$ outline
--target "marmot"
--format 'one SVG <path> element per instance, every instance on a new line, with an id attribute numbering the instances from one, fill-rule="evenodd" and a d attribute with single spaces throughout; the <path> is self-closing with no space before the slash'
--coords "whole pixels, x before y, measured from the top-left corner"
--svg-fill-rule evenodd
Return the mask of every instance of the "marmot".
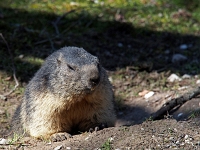
<path id="1" fill-rule="evenodd" d="M 106 72 L 99 62 L 98 58 L 89 53 L 82 48 L 72 47 L 65 47 L 48 56 L 44 63 L 26 87 L 25 93 L 21 104 L 15 112 L 13 125 L 16 132 L 15 126 L 21 126 L 30 136 L 38 138 L 49 138 L 56 137 L 56 140 L 62 140 L 66 138 L 66 133 L 73 133 L 74 130 L 82 132 L 87 131 L 91 128 L 95 128 L 97 126 L 101 126 L 101 124 L 107 125 L 107 127 L 114 126 L 116 118 L 114 108 L 114 98 L 111 84 L 110 83 Z"/>

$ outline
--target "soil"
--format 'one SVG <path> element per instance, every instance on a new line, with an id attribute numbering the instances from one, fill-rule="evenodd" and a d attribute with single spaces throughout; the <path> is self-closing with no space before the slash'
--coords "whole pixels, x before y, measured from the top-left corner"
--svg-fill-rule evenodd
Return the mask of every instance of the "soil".
<path id="1" fill-rule="evenodd" d="M 91 133 L 83 133 L 79 135 L 75 135 L 71 138 L 65 141 L 61 142 L 50 143 L 50 142 L 39 141 L 29 138 L 23 138 L 22 140 L 23 142 L 14 146 L 6 145 L 8 146 L 1 146 L 1 148 L 8 149 L 12 148 L 21 149 L 60 149 L 58 150 L 65 149 L 92 149 L 90 150 L 97 149 L 117 149 L 115 150 L 124 149 L 129 149 L 127 150 L 136 149 L 200 149 L 199 137 L 200 139 L 199 133 L 200 129 L 195 120 L 191 120 L 190 122 L 178 122 L 172 119 L 164 119 L 166 120 L 152 121 L 148 121 L 138 125 L 107 128 L 100 131 L 95 132 Z"/>
<path id="2" fill-rule="evenodd" d="M 198 97 L 191 100 L 185 103 L 175 110 L 165 116 L 160 120 L 152 120 L 150 115 L 160 109 L 167 99 L 177 97 L 189 90 L 179 90 L 175 97 L 174 91 L 161 92 L 157 91 L 152 97 L 146 99 L 142 96 L 131 96 L 122 102 L 117 104 L 117 118 L 116 126 L 91 133 L 89 132 L 81 133 L 61 142 L 53 142 L 42 140 L 37 140 L 30 137 L 24 137 L 19 139 L 18 141 L 11 144 L 4 145 L 0 145 L 0 149 L 53 149 L 57 150 L 66 149 L 103 149 L 109 150 L 112 149 L 121 150 L 125 149 L 129 150 L 134 149 L 200 149 L 200 136 L 199 134 L 200 130 L 199 103 L 200 101 Z M 13 93 L 6 98 L 9 100 L 0 100 L 0 104 L 1 110 L 0 114 L 1 118 L 1 137 L 8 138 L 9 136 L 8 130 L 12 116 L 21 99 L 21 94 Z M 113 80 L 115 94 L 119 92 L 121 84 L 118 80 Z M 190 117 L 192 113 L 196 117 Z M 112 77 L 112 72 L 108 74 Z M 198 113 L 193 113 L 195 109 Z"/>

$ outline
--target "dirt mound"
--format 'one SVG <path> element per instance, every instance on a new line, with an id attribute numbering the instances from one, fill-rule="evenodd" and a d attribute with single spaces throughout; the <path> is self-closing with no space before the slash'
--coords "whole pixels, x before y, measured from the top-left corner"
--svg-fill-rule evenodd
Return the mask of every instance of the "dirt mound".
<path id="1" fill-rule="evenodd" d="M 61 142 L 50 143 L 43 141 L 39 141 L 29 138 L 24 138 L 20 141 L 24 141 L 20 144 L 11 146 L 3 146 L 0 148 L 34 149 L 52 149 L 56 150 L 67 149 L 89 149 L 93 150 L 94 149 L 98 150 L 103 149 L 109 150 L 110 149 L 120 150 L 125 149 L 131 150 L 132 149 L 181 149 L 179 148 L 188 149 L 196 149 L 200 148 L 200 138 L 199 134 L 200 128 L 196 120 L 178 122 L 172 119 L 163 119 L 165 120 L 153 121 L 147 121 L 139 125 L 127 126 L 116 127 L 103 129 L 103 130 L 91 133 L 84 133 L 77 135 L 75 135 L 71 138 L 65 141 Z"/>

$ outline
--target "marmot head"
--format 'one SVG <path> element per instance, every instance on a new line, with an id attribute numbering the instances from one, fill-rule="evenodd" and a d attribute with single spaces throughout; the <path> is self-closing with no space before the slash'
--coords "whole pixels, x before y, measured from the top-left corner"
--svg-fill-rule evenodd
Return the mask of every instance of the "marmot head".
<path id="1" fill-rule="evenodd" d="M 48 71 L 46 77 L 46 83 L 49 90 L 54 94 L 59 94 L 60 97 L 76 96 L 77 97 L 89 94 L 95 91 L 102 79 L 102 68 L 97 57 L 94 56 L 89 53 L 82 48 L 72 47 L 65 47 L 55 52 L 46 59 L 44 66 L 44 68 L 49 68 L 45 70 Z"/>

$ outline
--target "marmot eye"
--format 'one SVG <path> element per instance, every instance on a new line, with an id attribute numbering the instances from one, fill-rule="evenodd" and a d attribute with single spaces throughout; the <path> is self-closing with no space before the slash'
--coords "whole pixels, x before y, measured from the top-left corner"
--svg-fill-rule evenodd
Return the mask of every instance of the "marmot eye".
<path id="1" fill-rule="evenodd" d="M 71 67 L 73 66 L 67 65 L 69 69 L 75 71 L 75 68 Z"/>

